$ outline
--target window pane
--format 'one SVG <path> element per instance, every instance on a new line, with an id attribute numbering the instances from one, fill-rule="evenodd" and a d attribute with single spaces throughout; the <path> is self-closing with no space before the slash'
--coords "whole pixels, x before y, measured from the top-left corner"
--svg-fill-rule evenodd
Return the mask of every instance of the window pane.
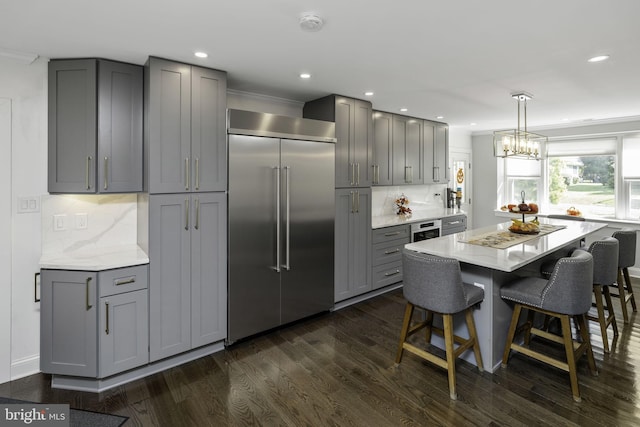
<path id="1" fill-rule="evenodd" d="M 509 176 L 519 176 L 523 177 L 528 176 L 533 176 L 537 177 L 541 175 L 541 161 L 529 160 L 522 159 L 506 158 L 506 174 Z"/>
<path id="2" fill-rule="evenodd" d="M 640 137 L 625 137 L 623 141 L 622 172 L 624 178 L 640 178 Z"/>
<path id="3" fill-rule="evenodd" d="M 508 178 L 508 201 L 504 204 L 515 203 L 519 203 L 522 201 L 521 192 L 525 191 L 525 202 L 529 203 L 532 202 L 538 203 L 538 180 L 529 178 Z"/>
<path id="4" fill-rule="evenodd" d="M 640 219 L 640 181 L 631 181 L 629 187 L 629 217 L 636 220 Z"/>
<path id="5" fill-rule="evenodd" d="M 573 207 L 577 209 L 584 215 L 595 217 L 615 218 L 615 155 L 601 155 L 599 156 L 561 157 L 549 157 L 549 179 L 548 200 L 550 207 L 550 213 L 565 213 L 568 208 Z"/>

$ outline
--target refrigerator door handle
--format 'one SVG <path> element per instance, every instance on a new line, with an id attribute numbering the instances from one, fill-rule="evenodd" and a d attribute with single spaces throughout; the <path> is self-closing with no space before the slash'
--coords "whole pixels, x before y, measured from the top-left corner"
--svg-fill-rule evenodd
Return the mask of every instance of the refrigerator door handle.
<path id="1" fill-rule="evenodd" d="M 275 199 L 276 213 L 276 262 L 274 267 L 272 267 L 276 272 L 280 273 L 281 269 L 280 270 L 281 255 L 280 257 L 281 250 L 280 246 L 281 230 L 281 208 L 280 204 L 281 192 L 280 185 L 281 187 L 280 167 L 273 167 L 276 177 L 276 195 Z"/>
<path id="2" fill-rule="evenodd" d="M 290 270 L 290 172 L 291 168 L 288 166 L 284 166 L 285 178 L 285 212 L 286 216 L 285 229 L 285 263 L 283 267 L 286 271 Z"/>

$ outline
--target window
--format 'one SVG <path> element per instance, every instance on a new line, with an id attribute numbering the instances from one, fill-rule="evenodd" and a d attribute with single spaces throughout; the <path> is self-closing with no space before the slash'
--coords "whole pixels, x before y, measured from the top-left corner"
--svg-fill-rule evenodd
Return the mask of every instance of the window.
<path id="1" fill-rule="evenodd" d="M 500 192 L 499 205 L 518 202 L 520 198 L 520 192 L 525 190 L 527 202 L 538 202 L 542 213 L 565 213 L 568 208 L 573 207 L 582 212 L 584 216 L 595 218 L 640 219 L 640 134 L 620 134 L 591 138 L 577 138 L 555 139 L 548 143 L 548 159 L 541 161 L 510 159 L 499 159 L 499 179 L 504 185 Z"/>

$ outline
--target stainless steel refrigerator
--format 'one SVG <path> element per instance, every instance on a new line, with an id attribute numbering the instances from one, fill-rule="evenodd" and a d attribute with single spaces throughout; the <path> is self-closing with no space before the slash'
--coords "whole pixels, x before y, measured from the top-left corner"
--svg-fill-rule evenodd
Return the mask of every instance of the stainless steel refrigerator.
<path id="1" fill-rule="evenodd" d="M 228 211 L 229 224 L 228 344 L 263 331 L 328 310 L 333 307 L 334 279 L 334 222 L 335 210 L 334 185 L 335 123 L 237 110 L 228 110 L 229 197 Z"/>

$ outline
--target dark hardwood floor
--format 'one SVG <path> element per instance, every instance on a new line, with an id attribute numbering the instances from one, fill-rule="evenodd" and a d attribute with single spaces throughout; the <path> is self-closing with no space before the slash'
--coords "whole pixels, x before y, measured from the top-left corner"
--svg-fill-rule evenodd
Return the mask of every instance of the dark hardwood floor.
<path id="1" fill-rule="evenodd" d="M 600 376 L 591 377 L 584 357 L 580 360 L 579 373 L 582 403 L 572 401 L 568 374 L 517 354 L 513 355 L 507 368 L 500 368 L 495 374 L 479 373 L 475 367 L 463 361 L 457 363 L 458 402 L 449 400 L 446 372 L 406 353 L 401 366 L 393 367 L 405 303 L 401 291 L 397 290 L 347 308 L 298 323 L 235 345 L 224 351 L 99 394 L 50 389 L 48 375 L 39 374 L 0 385 L 0 396 L 49 403 L 68 403 L 74 408 L 130 416 L 126 426 L 204 426 L 249 425 L 322 426 L 397 426 L 401 425 L 490 426 L 546 425 L 553 426 L 640 426 L 640 384 L 635 371 L 640 362 L 640 322 L 637 314 L 633 314 L 630 325 L 623 325 L 619 301 L 614 299 L 621 334 L 611 354 L 604 356 L 598 326 L 591 323 L 591 335 Z"/>

